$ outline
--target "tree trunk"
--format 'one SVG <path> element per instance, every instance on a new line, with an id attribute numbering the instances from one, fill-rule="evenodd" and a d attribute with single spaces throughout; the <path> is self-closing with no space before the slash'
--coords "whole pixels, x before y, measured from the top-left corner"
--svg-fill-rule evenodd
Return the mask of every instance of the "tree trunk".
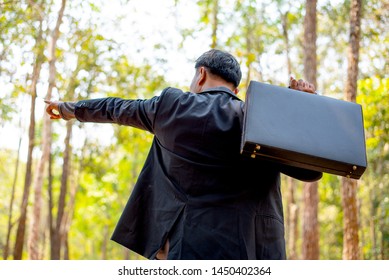
<path id="1" fill-rule="evenodd" d="M 316 33 L 317 19 L 316 10 L 317 0 L 306 0 L 306 14 L 304 20 L 304 76 L 307 81 L 317 86 L 317 66 L 316 43 L 316 37 L 317 37 Z"/>
<path id="2" fill-rule="evenodd" d="M 356 199 L 357 185 L 357 181 L 353 179 L 342 178 L 342 196 L 343 216 L 343 259 L 348 260 L 359 259 L 359 241 L 358 230 L 357 203 Z"/>
<path id="3" fill-rule="evenodd" d="M 65 250 L 64 259 L 69 259 L 70 251 L 68 238 L 73 216 L 74 211 L 76 194 L 78 190 L 79 184 L 79 178 L 75 179 L 74 176 L 70 176 L 70 158 L 71 150 L 70 141 L 67 143 L 69 147 L 64 150 L 68 152 L 68 160 L 67 158 L 68 165 L 67 169 L 68 174 L 68 178 L 70 177 L 71 186 L 69 203 L 68 203 L 66 215 L 64 217 L 63 227 L 63 231 Z M 69 141 L 71 138 L 72 129 L 73 125 L 73 121 L 68 121 L 67 128 L 69 136 Z M 82 158 L 79 167 L 78 174 L 82 173 L 82 165 L 83 167 Z"/>
<path id="4" fill-rule="evenodd" d="M 302 259 L 319 259 L 319 239 L 318 216 L 318 182 L 314 182 L 310 183 L 305 183 L 304 188 L 304 198 L 303 229 L 303 240 Z M 306 14 L 304 20 L 304 77 L 308 82 L 313 83 L 316 88 L 317 86 L 317 69 L 316 46 L 316 31 L 317 19 L 316 12 L 317 0 L 306 0 Z"/>
<path id="5" fill-rule="evenodd" d="M 298 206 L 295 200 L 295 193 L 297 185 L 297 181 L 291 177 L 288 177 L 287 206 L 287 213 L 286 218 L 288 231 L 287 232 L 288 255 L 288 259 L 298 259 L 297 252 L 298 225 Z"/>
<path id="6" fill-rule="evenodd" d="M 359 259 L 359 246 L 357 201 L 356 197 L 357 191 L 357 181 L 352 179 L 343 178 L 342 183 L 342 190 L 343 220 L 343 228 L 344 232 L 343 243 L 343 259 L 349 260 L 354 259 Z M 348 59 L 347 80 L 345 90 L 345 96 L 347 101 L 355 102 L 357 93 L 357 83 L 358 69 L 359 53 L 360 31 L 361 20 L 362 0 L 351 0 L 350 19 L 350 29 L 349 40 Z"/>
<path id="7" fill-rule="evenodd" d="M 285 54 L 286 52 L 285 58 L 287 66 L 288 77 L 292 75 L 292 69 L 290 55 L 290 45 L 288 31 L 289 26 L 288 25 L 288 13 L 287 11 L 284 15 L 280 10 L 280 14 L 282 22 L 282 29 L 283 37 L 285 45 Z"/>
<path id="8" fill-rule="evenodd" d="M 361 217 L 362 215 L 362 206 L 363 202 L 361 198 L 359 198 L 358 203 L 358 217 Z M 361 239 L 360 245 L 361 243 L 361 248 L 365 247 L 366 241 L 365 235 L 363 231 L 361 231 Z M 362 259 L 366 259 L 366 254 L 361 250 L 360 254 L 361 258 Z M 359 228 L 364 228 L 365 224 L 364 224 L 361 219 L 359 223 Z M 368 225 L 367 228 L 369 228 Z"/>
<path id="9" fill-rule="evenodd" d="M 41 250 L 39 252 L 38 259 L 41 260 L 43 259 L 45 255 L 47 242 L 46 238 L 47 230 L 46 232 L 47 226 L 47 221 L 44 221 L 42 225 L 44 230 L 42 230 L 41 235 Z"/>
<path id="10" fill-rule="evenodd" d="M 102 260 L 107 260 L 107 245 L 109 238 L 109 229 L 107 225 L 105 225 L 104 228 L 103 238 L 102 245 L 102 250 L 101 248 L 102 254 Z"/>
<path id="11" fill-rule="evenodd" d="M 48 178 L 48 224 L 50 244 L 50 259 L 53 259 L 54 251 L 53 253 L 54 247 L 53 249 L 54 239 L 54 229 L 53 208 L 53 200 L 52 185 L 53 180 L 52 171 L 52 156 L 50 153 L 49 157 Z"/>
<path id="12" fill-rule="evenodd" d="M 213 1 L 212 14 L 212 39 L 211 48 L 213 49 L 217 47 L 217 38 L 218 24 L 219 24 L 218 20 L 219 4 L 219 0 L 215 0 Z"/>
<path id="13" fill-rule="evenodd" d="M 16 239 L 14 249 L 13 256 L 15 260 L 21 260 L 22 258 L 24 243 L 25 235 L 25 231 L 27 216 L 27 209 L 32 178 L 32 156 L 35 143 L 35 112 L 36 90 L 40 74 L 42 64 L 44 59 L 43 48 L 41 47 L 43 39 L 43 28 L 42 26 L 43 18 L 39 18 L 39 29 L 34 48 L 37 52 L 35 62 L 33 67 L 33 71 L 31 81 L 31 85 L 29 89 L 29 93 L 31 97 L 30 115 L 29 134 L 29 140 L 27 158 L 24 188 L 22 197 L 22 201 L 20 209 L 21 213 L 16 234 Z"/>
<path id="14" fill-rule="evenodd" d="M 82 154 L 77 172 L 77 179 L 72 176 L 73 180 L 71 180 L 71 185 L 70 198 L 69 203 L 67 209 L 69 210 L 64 214 L 63 223 L 62 221 L 63 226 L 63 230 L 61 230 L 59 234 L 60 239 L 62 235 L 62 242 L 60 246 L 63 245 L 64 247 L 64 259 L 69 261 L 70 257 L 69 234 L 74 211 L 76 195 L 78 191 L 79 187 L 79 177 L 82 172 L 84 165 L 83 160 L 85 152 L 85 148 L 87 145 L 87 140 L 85 140 L 83 145 Z M 65 141 L 70 146 L 64 149 L 67 151 L 71 154 L 71 149 L 70 144 L 71 134 L 73 126 L 73 121 L 68 121 L 67 126 L 67 133 L 69 141 Z M 67 161 L 70 165 L 70 160 L 69 155 Z M 57 244 L 51 243 L 55 246 Z M 53 228 L 53 233 L 55 230 Z M 59 255 L 61 250 L 59 250 Z M 70 167 L 67 168 L 70 170 Z"/>
<path id="15" fill-rule="evenodd" d="M 249 85 L 251 78 L 251 63 L 252 65 L 251 55 L 252 49 L 251 51 L 252 46 L 251 39 L 251 34 L 248 34 L 251 32 L 247 32 L 246 37 L 246 44 L 247 60 L 246 64 L 247 70 L 246 79 L 246 83 L 245 88 L 247 89 Z M 247 26 L 248 29 L 250 29 L 250 26 Z"/>
<path id="16" fill-rule="evenodd" d="M 61 178 L 61 183 L 59 199 L 58 204 L 58 209 L 55 228 L 54 229 L 53 242 L 52 246 L 53 248 L 53 252 L 52 259 L 60 259 L 61 255 L 61 245 L 62 243 L 66 220 L 65 217 L 66 195 L 67 195 L 68 182 L 70 166 L 70 159 L 71 149 L 70 142 L 72 130 L 72 122 L 68 121 L 66 124 L 67 131 L 66 136 L 64 142 L 65 146 L 64 155 L 63 166 L 63 170 Z"/>
<path id="17" fill-rule="evenodd" d="M 34 183 L 34 189 L 35 193 L 34 198 L 34 204 L 32 228 L 29 243 L 29 247 L 30 259 L 39 259 L 39 241 L 41 217 L 42 199 L 42 192 L 43 180 L 46 163 L 48 162 L 50 153 L 51 146 L 52 124 L 48 114 L 44 113 L 43 120 L 42 147 L 42 154 L 38 165 L 36 179 Z M 51 40 L 49 46 L 49 77 L 48 81 L 49 83 L 46 96 L 46 100 L 50 100 L 52 95 L 52 91 L 55 86 L 56 68 L 55 64 L 56 60 L 55 53 L 56 45 L 59 35 L 59 30 L 62 20 L 66 3 L 66 0 L 62 0 L 62 4 L 58 14 L 56 25 L 51 34 Z"/>
<path id="18" fill-rule="evenodd" d="M 64 224 L 63 237 L 64 235 L 64 244 L 65 248 L 64 257 L 65 261 L 70 259 L 70 254 L 69 237 L 69 233 L 73 216 L 75 204 L 75 199 L 79 184 L 78 185 L 78 180 L 76 181 L 72 180 L 72 188 L 70 194 L 70 198 L 68 206 L 68 210 L 66 214 L 66 218 Z"/>
<path id="19" fill-rule="evenodd" d="M 375 207 L 376 201 L 376 197 L 374 185 L 371 189 L 369 199 L 370 197 L 370 210 L 369 223 L 371 244 L 372 258 L 376 260 L 378 259 L 377 251 L 376 232 L 376 227 L 375 229 L 376 221 L 376 205 Z"/>
<path id="20" fill-rule="evenodd" d="M 385 215 L 385 211 L 383 211 L 382 210 L 381 215 L 379 226 L 381 234 L 381 241 L 380 254 L 380 258 L 381 260 L 385 260 L 386 258 L 386 251 L 388 250 L 389 246 L 385 245 L 388 243 L 387 240 L 386 235 L 387 235 L 385 227 L 385 221 L 387 221 L 387 216 Z"/>
<path id="21" fill-rule="evenodd" d="M 68 232 L 65 232 L 63 235 L 63 241 L 62 241 L 64 249 L 63 259 L 65 260 L 69 260 L 70 259 L 69 255 L 70 255 L 69 243 L 68 236 Z"/>
<path id="22" fill-rule="evenodd" d="M 131 256 L 130 254 L 130 250 L 126 249 L 128 248 L 123 248 L 123 259 L 126 260 L 130 260 Z"/>
<path id="23" fill-rule="evenodd" d="M 36 175 L 34 183 L 34 201 L 33 208 L 32 225 L 28 244 L 29 254 L 29 258 L 33 260 L 39 259 L 39 246 L 40 242 L 39 238 L 41 231 L 41 219 L 42 197 L 42 192 L 43 180 L 45 172 L 45 166 L 49 159 L 51 144 L 51 121 L 48 114 L 44 114 L 43 132 L 42 135 L 42 154 L 37 167 Z M 50 100 L 51 96 L 46 96 L 47 99 Z"/>
<path id="24" fill-rule="evenodd" d="M 298 206 L 295 200 L 295 193 L 297 186 L 297 180 L 293 179 L 292 177 L 288 177 L 287 186 L 287 209 L 286 222 L 288 231 L 287 232 L 287 239 L 286 241 L 288 245 L 288 259 L 298 259 L 297 250 L 298 226 Z M 282 24 L 282 30 L 283 38 L 285 46 L 285 60 L 286 60 L 288 76 L 291 76 L 292 71 L 291 67 L 290 52 L 290 46 L 288 32 L 289 27 L 288 22 L 288 11 L 283 13 L 279 6 L 279 14 L 281 18 Z"/>
<path id="25" fill-rule="evenodd" d="M 356 102 L 357 88 L 358 69 L 359 55 L 360 29 L 361 22 L 362 4 L 362 0 L 351 0 L 350 19 L 350 32 L 349 37 L 348 60 L 347 79 L 346 83 L 345 92 L 345 96 L 347 101 Z"/>
<path id="26" fill-rule="evenodd" d="M 6 237 L 6 242 L 4 248 L 3 255 L 3 259 L 7 261 L 9 254 L 9 247 L 11 231 L 14 224 L 12 223 L 13 217 L 13 209 L 15 194 L 16 184 L 18 176 L 19 164 L 19 159 L 21 147 L 22 137 L 22 135 L 20 135 L 18 143 L 17 155 L 15 167 L 15 171 L 13 181 L 11 193 L 11 197 L 10 201 L 8 219 L 8 223 Z M 19 127 L 21 127 L 21 122 L 22 118 L 20 117 L 19 123 Z"/>
<path id="27" fill-rule="evenodd" d="M 305 260 L 314 260 L 319 259 L 319 242 L 318 219 L 318 182 L 314 182 L 310 183 L 304 183 L 304 196 L 303 231 L 303 239 L 302 258 Z"/>

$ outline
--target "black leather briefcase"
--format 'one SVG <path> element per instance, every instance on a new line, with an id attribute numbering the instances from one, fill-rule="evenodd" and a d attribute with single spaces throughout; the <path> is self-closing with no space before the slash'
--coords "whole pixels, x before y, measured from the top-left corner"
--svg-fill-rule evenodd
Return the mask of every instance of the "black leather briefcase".
<path id="1" fill-rule="evenodd" d="M 287 88 L 254 81 L 251 81 L 246 94 L 244 121 L 241 146 L 241 153 L 252 158 L 266 159 L 287 165 L 359 179 L 367 168 L 366 151 L 362 107 L 358 104 L 324 96 L 311 94 Z"/>

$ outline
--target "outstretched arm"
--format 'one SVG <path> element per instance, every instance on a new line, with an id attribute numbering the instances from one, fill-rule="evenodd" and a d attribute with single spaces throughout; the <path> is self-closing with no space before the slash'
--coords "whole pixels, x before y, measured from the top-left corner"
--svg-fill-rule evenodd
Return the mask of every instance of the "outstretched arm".
<path id="1" fill-rule="evenodd" d="M 319 180 L 322 176 L 322 172 L 312 171 L 313 170 L 308 170 L 301 168 L 294 167 L 283 165 L 281 168 L 281 172 L 289 176 L 302 181 L 310 182 Z M 290 77 L 289 86 L 289 88 L 296 90 L 307 92 L 312 94 L 316 94 L 316 90 L 314 85 L 308 82 L 301 79 L 297 80 L 293 77 Z"/>
<path id="2" fill-rule="evenodd" d="M 159 97 L 156 96 L 149 99 L 126 99 L 110 97 L 86 100 L 75 102 L 45 101 L 48 105 L 46 111 L 50 116 L 51 119 L 60 119 L 69 120 L 75 118 L 80 122 L 113 123 L 130 126 L 142 129 L 153 133 L 153 123 L 158 106 Z"/>

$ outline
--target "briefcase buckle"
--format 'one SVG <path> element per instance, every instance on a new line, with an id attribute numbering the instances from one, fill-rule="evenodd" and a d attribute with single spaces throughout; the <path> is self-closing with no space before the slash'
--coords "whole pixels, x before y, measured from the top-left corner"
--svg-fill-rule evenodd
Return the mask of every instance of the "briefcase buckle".
<path id="1" fill-rule="evenodd" d="M 256 152 L 260 150 L 261 148 L 262 147 L 258 144 L 256 144 L 254 150 L 251 155 L 251 158 L 255 158 L 256 156 Z"/>
<path id="2" fill-rule="evenodd" d="M 352 168 L 354 172 L 355 171 L 357 170 L 357 166 L 354 165 Z M 348 174 L 348 175 L 345 176 L 348 178 L 350 178 L 352 176 Z M 349 173 L 352 174 L 352 171 Z"/>

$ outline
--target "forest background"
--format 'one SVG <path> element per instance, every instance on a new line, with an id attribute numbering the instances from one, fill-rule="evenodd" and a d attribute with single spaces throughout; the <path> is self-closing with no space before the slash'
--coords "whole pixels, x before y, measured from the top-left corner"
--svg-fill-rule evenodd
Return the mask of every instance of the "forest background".
<path id="1" fill-rule="evenodd" d="M 243 76 L 239 95 L 243 100 L 249 80 L 257 80 L 286 87 L 290 75 L 312 81 L 323 95 L 355 102 L 363 105 L 368 163 L 366 173 L 357 181 L 327 174 L 317 183 L 305 184 L 283 176 L 282 181 L 288 259 L 389 259 L 389 34 L 389 2 L 385 0 L 360 1 L 312 0 L 303 1 L 203 0 L 126 1 L 82 0 L 1 0 L 0 5 L 0 250 L 2 259 L 143 259 L 110 240 L 110 236 L 126 202 L 142 166 L 151 143 L 152 135 L 133 128 L 104 124 L 86 124 L 75 121 L 50 121 L 44 113 L 44 99 L 61 100 L 76 100 L 109 96 L 129 98 L 146 98 L 159 94 L 165 86 L 175 86 L 187 90 L 194 71 L 194 60 L 209 48 L 221 48 L 234 54 L 242 65 Z"/>

